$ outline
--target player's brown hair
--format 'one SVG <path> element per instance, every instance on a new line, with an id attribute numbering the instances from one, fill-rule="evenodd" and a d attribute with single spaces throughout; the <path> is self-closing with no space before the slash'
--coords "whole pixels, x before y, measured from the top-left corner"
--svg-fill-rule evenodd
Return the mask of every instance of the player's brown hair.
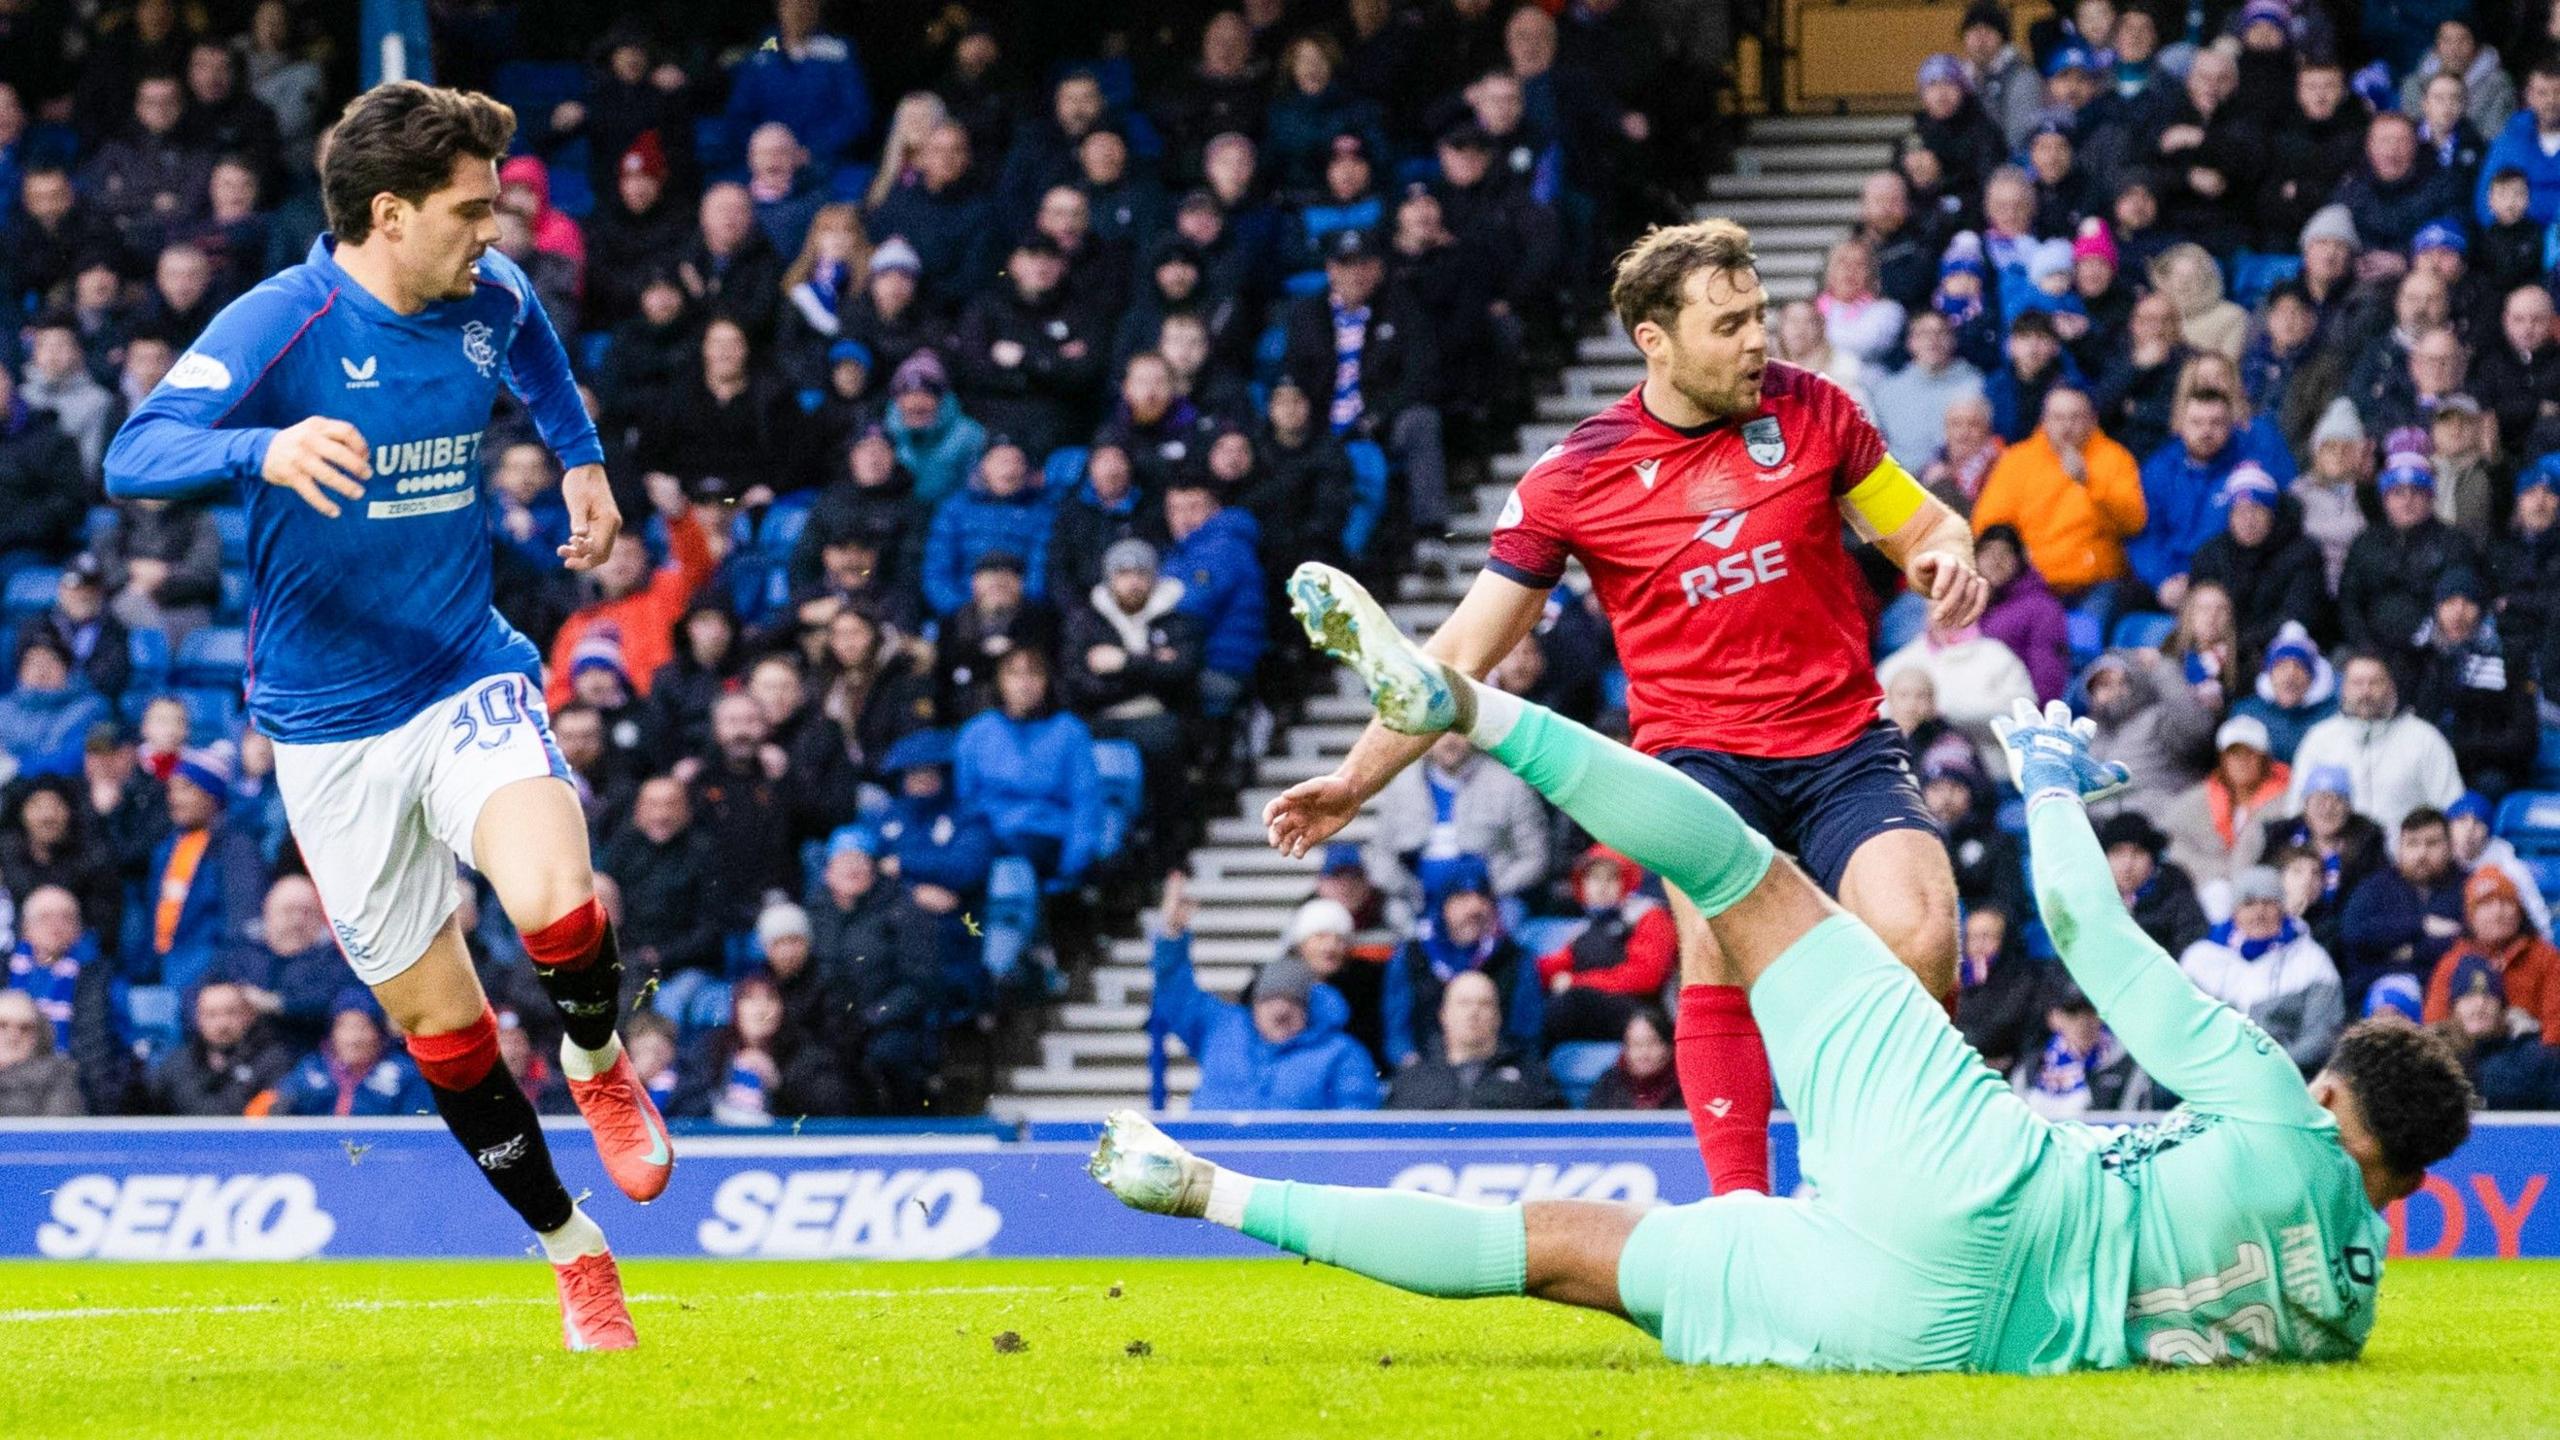
<path id="1" fill-rule="evenodd" d="M 332 233 L 344 244 L 360 244 L 371 234 L 373 198 L 387 192 L 416 205 L 447 185 L 458 156 L 494 161 L 505 152 L 518 124 L 512 108 L 485 95 L 404 80 L 381 84 L 351 100 L 329 133 L 322 170 L 323 197 Z"/>
<path id="2" fill-rule="evenodd" d="M 1688 277 L 1701 271 L 1757 271 L 1749 234 L 1741 225 L 1726 219 L 1713 218 L 1676 225 L 1652 227 L 1617 259 L 1610 295 L 1611 306 L 1628 332 L 1647 319 L 1668 329 L 1683 306 L 1683 293 Z"/>

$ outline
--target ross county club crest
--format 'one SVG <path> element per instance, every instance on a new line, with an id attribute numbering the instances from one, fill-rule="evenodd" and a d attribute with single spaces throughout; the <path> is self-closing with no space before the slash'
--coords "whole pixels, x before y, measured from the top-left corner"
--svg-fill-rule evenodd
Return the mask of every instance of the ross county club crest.
<path id="1" fill-rule="evenodd" d="M 1779 420 L 1774 416 L 1763 415 L 1746 422 L 1741 431 L 1747 454 L 1754 464 L 1763 468 L 1774 467 L 1785 459 L 1786 448 Z"/>
<path id="2" fill-rule="evenodd" d="M 462 341 L 465 354 L 484 378 L 491 373 L 497 359 L 492 339 L 493 332 L 486 323 L 474 319 L 462 328 Z M 1753 453 L 1756 460 L 1757 452 L 1756 446 Z"/>

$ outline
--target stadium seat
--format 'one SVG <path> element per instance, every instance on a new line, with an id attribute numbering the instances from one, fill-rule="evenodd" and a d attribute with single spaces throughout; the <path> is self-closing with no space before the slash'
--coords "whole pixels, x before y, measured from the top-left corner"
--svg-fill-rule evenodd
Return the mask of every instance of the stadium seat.
<path id="1" fill-rule="evenodd" d="M 1142 756 L 1134 743 L 1124 740 L 1099 740 L 1093 744 L 1094 761 L 1101 780 L 1101 792 L 1106 814 L 1100 857 L 1107 860 L 1119 854 L 1142 808 L 1144 770 Z"/>
<path id="2" fill-rule="evenodd" d="M 1573 1041 L 1557 1045 L 1550 1053 L 1548 1059 L 1550 1074 L 1570 1105 L 1577 1110 L 1584 1107 L 1591 1091 L 1603 1074 L 1617 1063 L 1623 1048 L 1619 1042 L 1593 1041 Z"/>
<path id="3" fill-rule="evenodd" d="M 9 622 L 13 627 L 25 618 L 42 612 L 52 605 L 57 590 L 58 572 L 47 567 L 17 571 L 7 578 L 5 593 L 5 607 Z"/>
<path id="4" fill-rule="evenodd" d="M 221 564 L 226 569 L 237 569 L 246 567 L 249 529 L 245 511 L 238 506 L 218 506 L 208 512 L 221 542 Z"/>
<path id="5" fill-rule="evenodd" d="M 762 623 L 782 610 L 790 598 L 788 569 L 791 553 L 807 522 L 815 497 L 806 493 L 784 497 L 760 512 L 740 511 L 731 524 L 732 549 L 726 565 L 733 602 L 741 619 L 751 626 Z"/>
<path id="6" fill-rule="evenodd" d="M 828 197 L 835 202 L 859 204 L 863 203 L 870 185 L 878 173 L 877 166 L 849 163 L 837 166 L 827 181 Z"/>
<path id="7" fill-rule="evenodd" d="M 2538 751 L 2532 777 L 2535 787 L 2543 789 L 2560 789 L 2560 726 L 2545 726 L 2540 730 Z"/>
<path id="8" fill-rule="evenodd" d="M 1572 942 L 1589 923 L 1577 917 L 1541 917 L 1528 920 L 1515 928 L 1514 939 L 1532 957 L 1542 956 Z"/>
<path id="9" fill-rule="evenodd" d="M 173 658 L 172 677 L 180 687 L 217 688 L 225 686 L 237 689 L 247 664 L 246 630 L 211 625 L 191 632 L 177 648 Z"/>
<path id="10" fill-rule="evenodd" d="M 245 619 L 249 590 L 248 576 L 244 570 L 226 569 L 220 574 L 220 594 L 216 615 L 217 620 L 225 624 L 235 624 Z"/>
<path id="11" fill-rule="evenodd" d="M 2137 612 L 2119 617 L 2114 624 L 2109 644 L 2112 648 L 2125 649 L 2159 648 L 2176 628 L 2175 616 L 2158 612 Z"/>
<path id="12" fill-rule="evenodd" d="M 1069 446 L 1052 451 L 1043 465 L 1044 490 L 1052 506 L 1067 497 L 1084 478 L 1090 452 L 1087 447 Z"/>
<path id="13" fill-rule="evenodd" d="M 2241 252 L 2233 261 L 2230 299 L 2244 309 L 2255 310 L 2271 289 L 2301 274 L 2302 261 L 2299 255 Z"/>
<path id="14" fill-rule="evenodd" d="M 2066 631 L 2075 671 L 2083 667 L 2103 649 L 2105 637 L 2103 623 L 2096 617 L 2078 610 L 2066 611 Z"/>
<path id="15" fill-rule="evenodd" d="M 578 357 L 578 367 L 582 375 L 591 378 L 600 374 L 607 365 L 613 347 L 613 337 L 610 331 L 596 331 L 578 337 L 575 349 Z"/>
<path id="16" fill-rule="evenodd" d="M 83 546 L 91 552 L 102 551 L 108 536 L 118 517 L 118 510 L 112 505 L 90 506 L 83 527 Z"/>
<path id="17" fill-rule="evenodd" d="M 166 683 L 173 662 L 166 633 L 152 628 L 129 631 L 128 647 L 132 676 L 129 688 L 146 692 L 155 691 Z"/>
<path id="18" fill-rule="evenodd" d="M 181 687 L 174 692 L 190 714 L 190 740 L 196 744 L 209 744 L 215 741 L 231 739 L 238 731 L 245 711 L 237 683 L 228 687 Z"/>
<path id="19" fill-rule="evenodd" d="M 1344 446 L 1353 477 L 1353 501 L 1341 536 L 1344 553 L 1355 561 L 1366 558 L 1388 504 L 1389 466 L 1382 448 L 1372 441 L 1355 439 Z"/>
<path id="20" fill-rule="evenodd" d="M 179 992 L 168 985 L 131 986 L 124 993 L 125 1018 L 132 1040 L 155 1054 L 178 1046 L 183 1040 Z"/>
<path id="21" fill-rule="evenodd" d="M 547 129 L 551 113 L 562 101 L 585 100 L 590 90 L 585 66 L 573 61 L 510 60 L 496 66 L 490 75 L 489 93 L 514 108 L 521 121 L 511 150 L 516 153 L 527 153 L 533 135 Z"/>

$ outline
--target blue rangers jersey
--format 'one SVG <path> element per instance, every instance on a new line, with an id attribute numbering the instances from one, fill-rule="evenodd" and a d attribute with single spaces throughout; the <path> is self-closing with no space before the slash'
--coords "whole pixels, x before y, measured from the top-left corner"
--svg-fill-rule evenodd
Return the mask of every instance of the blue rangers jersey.
<path id="1" fill-rule="evenodd" d="M 521 399 L 564 467 L 602 462 L 602 446 L 581 405 L 565 352 L 521 268 L 493 249 L 478 260 L 475 294 L 401 316 L 367 291 L 334 260 L 334 237 L 323 235 L 302 264 L 278 273 L 225 307 L 118 432 L 105 458 L 106 488 L 118 500 L 206 497 L 244 504 L 249 523 L 248 708 L 261 731 L 284 743 L 325 743 L 384 733 L 477 679 L 515 671 L 540 681 L 538 651 L 492 608 L 490 542 L 481 510 L 479 448 L 501 385 Z M 362 501 L 344 501 L 334 520 L 260 473 L 275 431 L 316 415 L 348 421 L 365 437 L 373 466 Z"/>

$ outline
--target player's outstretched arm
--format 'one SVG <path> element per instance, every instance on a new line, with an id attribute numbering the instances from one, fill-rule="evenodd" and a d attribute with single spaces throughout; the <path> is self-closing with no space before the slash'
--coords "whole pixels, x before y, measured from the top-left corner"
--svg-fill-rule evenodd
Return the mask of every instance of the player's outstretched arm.
<path id="1" fill-rule="evenodd" d="M 2195 988 L 2166 952 L 2137 926 L 2122 901 L 2085 811 L 2085 802 L 2116 793 L 2132 778 L 2120 763 L 2100 763 L 2088 751 L 2091 722 L 2073 720 L 2066 706 L 2056 701 L 2041 714 L 2021 701 L 2014 717 L 1994 722 L 2019 788 L 2027 797 L 2033 882 L 2040 914 L 2067 969 L 2142 1068 L 2199 1110 L 2274 1123 L 2311 1124 L 2324 1118 L 2290 1059 L 2257 1025 Z"/>
<path id="2" fill-rule="evenodd" d="M 1335 772 L 1295 784 L 1267 805 L 1263 816 L 1269 843 L 1282 853 L 1298 858 L 1338 833 L 1386 784 L 1429 749 L 1433 737 L 1401 735 L 1373 721 Z M 1487 569 L 1479 572 L 1461 602 L 1424 645 L 1424 650 L 1473 678 L 1482 678 L 1531 632 L 1544 610 L 1545 592 Z"/>

